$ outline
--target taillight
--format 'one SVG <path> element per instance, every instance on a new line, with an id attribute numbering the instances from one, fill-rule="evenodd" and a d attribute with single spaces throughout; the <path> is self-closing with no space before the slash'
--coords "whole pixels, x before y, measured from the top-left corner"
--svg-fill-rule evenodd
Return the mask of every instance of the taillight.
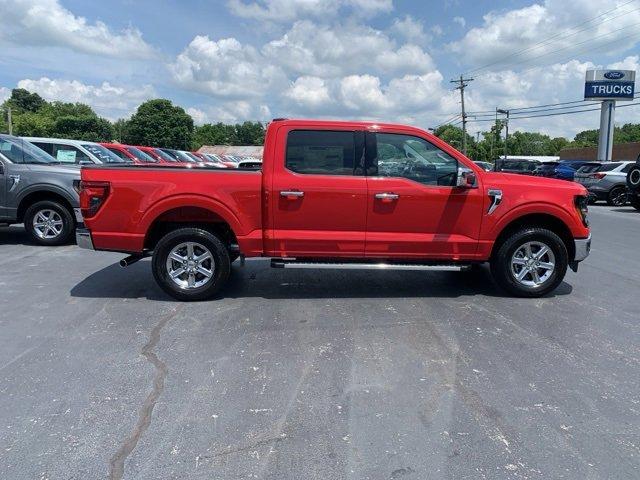
<path id="1" fill-rule="evenodd" d="M 585 227 L 589 227 L 588 214 L 588 196 L 575 196 L 575 205 L 581 217 L 583 223 Z"/>
<path id="2" fill-rule="evenodd" d="M 604 173 L 596 173 L 589 175 L 592 177 L 590 178 L 598 179 L 598 180 L 602 179 L 607 175 Z"/>
<path id="3" fill-rule="evenodd" d="M 110 185 L 108 182 L 80 181 L 80 207 L 83 218 L 91 218 L 96 214 L 105 201 L 109 194 Z"/>

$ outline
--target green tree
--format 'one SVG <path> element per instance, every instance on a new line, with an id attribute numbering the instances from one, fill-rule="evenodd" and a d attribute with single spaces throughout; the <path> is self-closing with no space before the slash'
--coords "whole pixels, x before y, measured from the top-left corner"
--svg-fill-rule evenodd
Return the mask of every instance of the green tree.
<path id="1" fill-rule="evenodd" d="M 127 123 L 127 127 L 123 135 L 123 140 L 127 143 L 171 148 L 188 149 L 192 143 L 194 128 L 193 120 L 182 107 L 175 106 L 167 99 L 154 99 L 143 103 L 138 108 L 136 112 Z"/>
<path id="2" fill-rule="evenodd" d="M 12 114 L 20 114 L 26 112 L 36 112 L 47 103 L 43 98 L 36 93 L 32 93 L 25 89 L 17 88 L 12 90 L 11 96 L 5 101 L 3 105 L 12 109 Z"/>
<path id="3" fill-rule="evenodd" d="M 259 122 L 255 122 L 245 121 L 244 123 L 235 126 L 237 143 L 239 145 L 261 145 L 264 143 L 265 129 L 263 125 Z"/>
<path id="4" fill-rule="evenodd" d="M 94 115 L 74 116 L 63 116 L 55 119 L 52 136 L 59 138 L 70 138 L 80 140 L 94 141 L 98 142 L 103 141 L 110 141 L 113 139 L 114 131 L 112 124 L 107 120 Z"/>
<path id="5" fill-rule="evenodd" d="M 193 148 L 197 150 L 204 145 L 233 145 L 237 144 L 236 130 L 234 126 L 221 123 L 214 124 L 206 124 L 195 128 L 193 144 Z"/>

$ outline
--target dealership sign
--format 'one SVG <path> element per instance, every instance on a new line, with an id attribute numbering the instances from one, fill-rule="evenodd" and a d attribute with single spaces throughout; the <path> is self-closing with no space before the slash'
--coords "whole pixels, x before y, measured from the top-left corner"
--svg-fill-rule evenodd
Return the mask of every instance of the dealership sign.
<path id="1" fill-rule="evenodd" d="M 635 76 L 635 71 L 629 70 L 588 70 L 586 73 L 584 98 L 590 100 L 630 100 L 634 99 Z"/>

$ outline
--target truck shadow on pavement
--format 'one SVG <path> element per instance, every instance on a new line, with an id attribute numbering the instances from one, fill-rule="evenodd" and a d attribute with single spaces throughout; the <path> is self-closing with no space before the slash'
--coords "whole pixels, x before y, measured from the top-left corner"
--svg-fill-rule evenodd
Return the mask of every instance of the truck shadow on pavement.
<path id="1" fill-rule="evenodd" d="M 449 298 L 480 295 L 491 297 L 508 297 L 493 282 L 486 266 L 467 272 L 363 271 L 270 269 L 269 261 L 249 261 L 244 268 L 234 263 L 229 283 L 220 291 L 218 298 L 312 299 L 333 298 Z M 172 299 L 160 289 L 154 281 L 149 262 L 145 260 L 123 269 L 117 264 L 110 265 L 90 275 L 71 289 L 71 296 L 94 298 L 143 298 L 165 301 Z M 564 281 L 548 298 L 570 294 L 573 287 Z"/>

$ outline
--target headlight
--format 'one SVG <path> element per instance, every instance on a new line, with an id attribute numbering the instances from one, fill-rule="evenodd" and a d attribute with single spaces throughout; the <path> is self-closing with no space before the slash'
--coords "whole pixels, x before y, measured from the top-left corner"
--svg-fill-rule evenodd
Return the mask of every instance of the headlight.
<path id="1" fill-rule="evenodd" d="M 575 205 L 582 219 L 582 221 L 585 227 L 589 227 L 588 216 L 588 196 L 575 196 Z"/>

